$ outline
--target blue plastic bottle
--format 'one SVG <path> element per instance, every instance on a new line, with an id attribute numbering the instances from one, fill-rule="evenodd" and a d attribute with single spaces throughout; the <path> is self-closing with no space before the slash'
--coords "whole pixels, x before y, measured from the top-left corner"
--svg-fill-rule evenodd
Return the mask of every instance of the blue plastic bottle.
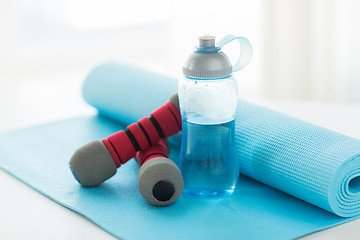
<path id="1" fill-rule="evenodd" d="M 206 197 L 217 197 L 232 194 L 236 185 L 239 174 L 239 163 L 235 151 L 235 115 L 238 98 L 238 92 L 236 80 L 232 76 L 232 72 L 240 70 L 249 63 L 252 53 L 252 48 L 247 39 L 230 35 L 222 39 L 215 47 L 215 36 L 205 36 L 199 37 L 199 45 L 186 61 L 183 68 L 184 76 L 180 79 L 178 91 L 182 121 L 182 140 L 179 165 L 184 179 L 184 192 L 190 195 Z M 227 56 L 221 50 L 222 46 L 235 39 L 239 41 L 241 49 L 241 54 L 236 64 L 232 66 Z"/>

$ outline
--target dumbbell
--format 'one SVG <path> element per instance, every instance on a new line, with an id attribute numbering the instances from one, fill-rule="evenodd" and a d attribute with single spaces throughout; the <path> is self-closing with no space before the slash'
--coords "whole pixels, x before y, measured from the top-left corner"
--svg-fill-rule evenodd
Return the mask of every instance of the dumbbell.
<path id="1" fill-rule="evenodd" d="M 144 199 L 154 206 L 164 206 L 169 205 L 176 201 L 180 196 L 183 190 L 184 182 L 180 171 L 176 164 L 168 158 L 168 150 L 169 146 L 165 144 L 165 139 L 161 139 L 159 143 L 150 147 L 144 151 L 140 151 L 136 153 L 136 159 L 141 166 L 139 170 L 137 179 L 139 190 Z"/>
<path id="2" fill-rule="evenodd" d="M 99 185 L 114 175 L 118 167 L 125 163 L 136 155 L 136 152 L 145 150 L 159 142 L 161 138 L 166 138 L 177 133 L 181 130 L 181 118 L 179 110 L 179 103 L 177 94 L 174 94 L 167 103 L 156 110 L 152 113 L 149 118 L 145 117 L 140 120 L 136 123 L 129 125 L 125 131 L 120 131 L 101 140 L 95 140 L 79 148 L 73 155 L 69 163 L 72 172 L 76 180 L 84 187 L 94 187 Z"/>

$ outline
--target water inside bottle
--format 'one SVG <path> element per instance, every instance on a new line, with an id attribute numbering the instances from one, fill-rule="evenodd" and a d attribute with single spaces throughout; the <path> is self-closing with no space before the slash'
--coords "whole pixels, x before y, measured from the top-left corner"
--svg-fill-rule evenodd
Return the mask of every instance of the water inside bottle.
<path id="1" fill-rule="evenodd" d="M 183 121 L 182 143 L 180 155 L 180 168 L 184 179 L 185 185 L 184 191 L 186 194 L 203 197 L 218 197 L 232 194 L 234 190 L 239 174 L 239 163 L 235 153 L 234 139 L 235 137 L 235 120 L 218 124 L 202 124 L 186 121 Z"/>

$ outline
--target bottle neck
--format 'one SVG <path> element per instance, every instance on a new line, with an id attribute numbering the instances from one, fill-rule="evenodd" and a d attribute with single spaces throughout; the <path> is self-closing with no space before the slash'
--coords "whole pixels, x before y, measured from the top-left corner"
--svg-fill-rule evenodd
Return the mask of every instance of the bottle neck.
<path id="1" fill-rule="evenodd" d="M 184 75 L 184 78 L 190 79 L 192 80 L 196 80 L 194 81 L 199 80 L 207 80 L 211 81 L 212 80 L 216 80 L 227 79 L 232 77 L 232 74 L 222 77 L 214 78 L 199 78 L 190 76 Z"/>

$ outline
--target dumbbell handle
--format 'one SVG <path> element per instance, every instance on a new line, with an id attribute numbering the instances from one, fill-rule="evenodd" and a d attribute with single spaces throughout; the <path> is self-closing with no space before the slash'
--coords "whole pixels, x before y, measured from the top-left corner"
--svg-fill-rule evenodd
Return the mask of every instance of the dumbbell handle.
<path id="1" fill-rule="evenodd" d="M 172 102 L 168 101 L 167 103 L 153 112 L 149 118 L 145 117 L 138 121 L 138 123 L 133 123 L 127 127 L 126 131 L 120 131 L 105 138 L 102 141 L 109 151 L 117 167 L 125 163 L 136 155 L 136 152 L 145 150 L 151 146 L 157 144 L 160 140 L 160 138 L 166 138 L 177 133 L 181 130 L 181 117 L 178 109 Z"/>
<path id="2" fill-rule="evenodd" d="M 154 158 L 158 157 L 162 157 L 169 158 L 168 155 L 168 148 L 166 144 L 164 139 L 162 139 L 155 145 L 154 145 L 143 151 L 140 151 L 136 153 L 136 159 L 140 166 L 141 166 L 146 162 Z"/>

